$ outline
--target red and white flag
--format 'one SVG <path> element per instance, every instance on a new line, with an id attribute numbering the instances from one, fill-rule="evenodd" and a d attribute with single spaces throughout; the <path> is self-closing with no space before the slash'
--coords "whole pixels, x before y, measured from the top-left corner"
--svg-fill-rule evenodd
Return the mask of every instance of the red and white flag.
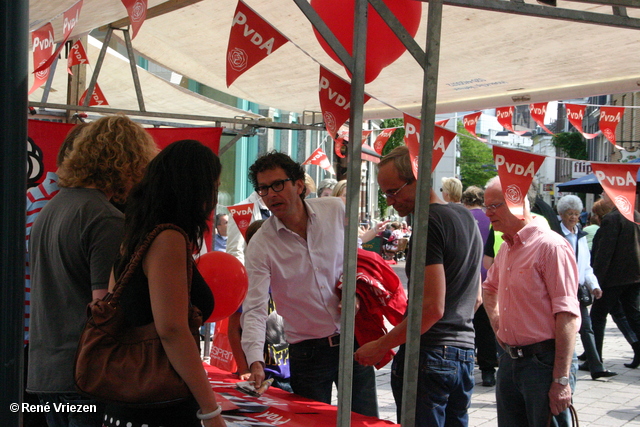
<path id="1" fill-rule="evenodd" d="M 231 27 L 227 51 L 226 76 L 227 88 L 241 75 L 289 41 L 289 40 L 243 2 L 239 0 Z"/>
<path id="2" fill-rule="evenodd" d="M 408 147 L 414 175 L 417 179 L 418 175 L 419 159 L 419 149 L 421 121 L 414 117 L 405 113 L 404 115 L 405 131 L 405 143 Z M 435 126 L 434 131 L 434 135 L 431 172 L 433 172 L 437 166 L 451 142 L 455 138 L 456 133 L 439 126 Z"/>
<path id="3" fill-rule="evenodd" d="M 126 8 L 129 18 L 132 30 L 131 40 L 135 38 L 139 30 L 146 18 L 147 10 L 148 6 L 147 4 L 147 0 L 121 0 Z"/>
<path id="4" fill-rule="evenodd" d="M 592 139 L 599 135 L 599 132 L 591 134 L 583 132 L 582 123 L 586 107 L 586 105 L 572 104 L 565 104 L 567 117 L 570 123 L 587 139 Z"/>
<path id="5" fill-rule="evenodd" d="M 334 175 L 336 174 L 325 152 L 319 147 L 318 147 L 305 162 L 302 163 L 302 165 L 308 165 L 310 164 L 319 166 Z"/>
<path id="6" fill-rule="evenodd" d="M 71 68 L 72 66 L 82 64 L 88 64 L 88 57 L 85 49 L 81 41 L 77 40 L 71 48 L 69 52 L 67 63 L 68 73 L 72 75 Z"/>
<path id="7" fill-rule="evenodd" d="M 624 217 L 633 222 L 636 222 L 634 217 L 636 196 L 637 176 L 640 164 L 636 163 L 601 163 L 591 162 L 592 169 L 607 195 L 613 202 Z"/>
<path id="8" fill-rule="evenodd" d="M 89 106 L 100 106 L 109 105 L 106 99 L 97 82 L 96 83 L 91 100 L 90 98 Z M 88 87 L 81 96 L 78 105 L 84 105 L 86 94 L 87 96 Z"/>
<path id="9" fill-rule="evenodd" d="M 505 200 L 508 207 L 512 213 L 521 219 L 524 217 L 524 204 L 529 188 L 534 177 L 546 157 L 544 156 L 493 145 L 493 151 L 494 161 L 499 175 Z"/>
<path id="10" fill-rule="evenodd" d="M 544 121 L 546 115 L 546 111 L 548 103 L 544 102 L 545 103 L 535 103 L 529 105 L 530 114 L 533 120 L 547 133 L 551 135 L 555 135 L 545 126 Z"/>
<path id="11" fill-rule="evenodd" d="M 473 136 L 477 139 L 486 143 L 486 139 L 478 137 L 476 133 L 476 126 L 482 113 L 483 112 L 472 113 L 467 115 L 463 117 L 463 123 L 466 130 Z"/>
<path id="12" fill-rule="evenodd" d="M 243 204 L 239 205 L 229 206 L 228 209 L 237 225 L 242 235 L 246 239 L 246 232 L 251 222 L 253 215 L 253 203 Z"/>
<path id="13" fill-rule="evenodd" d="M 449 120 L 448 117 L 447 119 L 439 120 L 441 121 L 436 121 L 435 124 L 436 126 L 440 126 L 445 127 L 447 124 Z"/>
<path id="14" fill-rule="evenodd" d="M 513 127 L 513 113 L 514 107 L 510 106 L 508 107 L 502 107 L 496 108 L 496 116 L 500 124 L 506 129 L 516 134 L 521 136 L 528 131 L 515 131 Z"/>
<path id="15" fill-rule="evenodd" d="M 623 147 L 617 145 L 616 140 L 616 128 L 625 112 L 625 107 L 603 106 L 600 109 L 599 128 L 606 138 L 618 149 L 623 149 Z"/>
<path id="16" fill-rule="evenodd" d="M 59 43 L 57 48 L 53 54 L 43 64 L 36 68 L 34 72 L 38 72 L 50 67 L 70 36 L 79 19 L 81 9 L 83 4 L 83 0 L 80 0 L 63 14 L 63 40 Z"/>
<path id="17" fill-rule="evenodd" d="M 338 130 L 350 117 L 350 108 L 351 84 L 336 75 L 325 68 L 320 66 L 319 91 L 320 104 L 326 128 L 332 138 L 336 139 Z M 363 101 L 363 105 L 371 98 L 365 94 Z"/>
<path id="18" fill-rule="evenodd" d="M 49 59 L 53 52 L 55 43 L 54 40 L 54 32 L 51 23 L 47 23 L 32 33 L 32 44 L 34 73 L 34 81 L 32 87 L 29 91 L 30 95 L 43 84 L 47 81 L 50 72 L 49 67 L 37 72 L 35 71 Z"/>
<path id="19" fill-rule="evenodd" d="M 376 138 L 373 145 L 373 149 L 379 154 L 382 154 L 383 149 L 391 135 L 399 128 L 395 127 L 391 128 L 382 129 Z"/>

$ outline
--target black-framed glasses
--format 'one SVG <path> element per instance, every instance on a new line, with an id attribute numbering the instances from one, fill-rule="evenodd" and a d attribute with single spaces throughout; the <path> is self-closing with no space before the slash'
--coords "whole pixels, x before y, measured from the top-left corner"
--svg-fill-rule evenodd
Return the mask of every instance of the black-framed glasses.
<path id="1" fill-rule="evenodd" d="M 503 205 L 505 204 L 505 202 L 501 202 L 501 203 L 487 205 L 483 205 L 483 207 L 485 210 L 493 212 Z"/>
<path id="2" fill-rule="evenodd" d="M 395 190 L 389 190 L 383 193 L 383 197 L 386 199 L 390 197 L 396 197 L 403 188 L 409 184 L 409 182 L 405 182 L 405 184 Z"/>
<path id="3" fill-rule="evenodd" d="M 255 190 L 259 195 L 264 197 L 268 195 L 269 189 L 271 189 L 275 192 L 279 192 L 283 190 L 284 186 L 287 181 L 294 181 L 290 178 L 289 178 L 282 180 L 278 180 L 274 182 L 270 185 L 265 185 L 256 187 Z"/>

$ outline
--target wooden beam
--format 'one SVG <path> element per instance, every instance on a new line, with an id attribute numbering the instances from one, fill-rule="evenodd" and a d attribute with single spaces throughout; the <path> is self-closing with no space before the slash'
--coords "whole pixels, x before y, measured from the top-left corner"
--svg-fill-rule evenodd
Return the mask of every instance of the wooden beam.
<path id="1" fill-rule="evenodd" d="M 170 0 L 148 9 L 146 15 L 146 19 L 150 19 L 182 8 L 199 2 L 203 0 Z M 108 26 L 116 28 L 122 28 L 131 24 L 128 15 L 127 17 L 113 22 L 106 26 L 101 27 L 100 30 L 105 31 Z"/>

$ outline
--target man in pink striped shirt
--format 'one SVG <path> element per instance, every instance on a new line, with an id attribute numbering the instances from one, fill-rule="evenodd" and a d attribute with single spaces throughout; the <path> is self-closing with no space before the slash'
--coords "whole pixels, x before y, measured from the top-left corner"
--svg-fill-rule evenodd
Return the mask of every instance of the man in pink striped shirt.
<path id="1" fill-rule="evenodd" d="M 485 193 L 485 209 L 494 229 L 503 232 L 503 243 L 483 285 L 484 304 L 499 342 L 506 352 L 500 358 L 496 392 L 499 427 L 526 425 L 530 427 L 546 426 L 550 413 L 562 416 L 552 419 L 553 426 L 566 415 L 571 399 L 569 376 L 576 335 L 580 324 L 580 310 L 577 298 L 578 272 L 571 246 L 558 234 L 552 231 L 544 219 L 533 218 L 525 200 L 524 219 L 520 219 L 510 211 L 505 202 L 499 178 L 494 178 L 488 184 Z"/>

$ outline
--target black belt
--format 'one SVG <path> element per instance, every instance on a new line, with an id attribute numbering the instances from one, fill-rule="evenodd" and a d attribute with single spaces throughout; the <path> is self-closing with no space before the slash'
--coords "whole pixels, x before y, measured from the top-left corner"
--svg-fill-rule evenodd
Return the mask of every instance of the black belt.
<path id="1" fill-rule="evenodd" d="M 297 345 L 311 347 L 334 347 L 339 346 L 340 342 L 340 334 L 334 334 L 327 337 L 314 339 L 310 339 L 299 342 L 291 345 Z"/>
<path id="2" fill-rule="evenodd" d="M 549 351 L 555 350 L 555 339 L 550 339 L 544 341 L 529 345 L 523 346 L 510 346 L 504 343 L 506 352 L 510 355 L 512 359 L 517 359 L 522 358 Z"/>

